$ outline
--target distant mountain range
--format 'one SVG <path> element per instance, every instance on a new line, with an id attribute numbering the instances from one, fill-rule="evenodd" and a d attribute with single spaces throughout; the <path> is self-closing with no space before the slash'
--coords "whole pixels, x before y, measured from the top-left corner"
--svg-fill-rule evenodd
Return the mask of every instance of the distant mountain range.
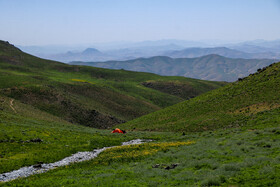
<path id="1" fill-rule="evenodd" d="M 205 56 L 194 58 L 172 58 L 164 56 L 159 56 L 148 58 L 140 58 L 131 60 L 123 61 L 92 62 L 71 62 L 71 64 L 80 65 L 86 65 L 90 66 L 106 68 L 115 69 L 122 69 L 136 71 L 146 72 L 150 72 L 155 73 L 161 75 L 178 76 L 182 76 L 206 80 L 225 81 L 231 82 L 243 77 L 247 76 L 252 73 L 255 73 L 258 69 L 274 63 L 277 60 L 269 59 L 251 59 L 229 58 L 218 55 L 211 54 Z"/>
<path id="2" fill-rule="evenodd" d="M 267 51 L 266 52 L 250 53 L 244 52 L 237 50 L 224 47 L 202 48 L 187 48 L 183 49 L 182 47 L 175 45 L 168 45 L 166 46 L 148 46 L 141 48 L 128 48 L 116 50 L 113 50 L 102 52 L 94 48 L 88 48 L 81 52 L 72 52 L 70 51 L 66 53 L 57 54 L 53 55 L 41 55 L 40 57 L 46 58 L 54 60 L 66 62 L 77 61 L 87 61 L 85 62 L 94 61 L 98 61 L 121 60 L 130 60 L 143 57 L 147 58 L 155 56 L 165 56 L 175 58 L 190 58 L 199 57 L 212 54 L 215 54 L 231 58 L 259 59 L 265 59 L 263 58 L 272 59 L 280 59 L 280 53 L 273 52 Z"/>
<path id="3" fill-rule="evenodd" d="M 250 41 L 239 43 L 225 43 L 216 41 L 200 42 L 177 40 L 161 40 L 157 41 L 148 41 L 132 43 L 127 42 L 91 45 L 73 46 L 20 46 L 18 47 L 24 51 L 40 57 L 64 62 L 79 61 L 97 61 L 120 60 L 129 60 L 142 57 L 147 58 L 155 56 L 168 56 L 174 58 L 191 58 L 205 56 L 203 55 L 215 54 L 231 58 L 261 59 L 267 58 L 270 59 L 280 59 L 280 40 L 268 41 L 260 40 Z"/>
<path id="4" fill-rule="evenodd" d="M 248 41 L 236 44 L 235 45 L 231 44 L 232 45 L 225 45 L 228 47 L 234 49 L 240 50 L 246 52 L 252 53 L 267 52 L 274 52 L 279 53 L 280 51 L 280 40 L 267 41 L 263 40 L 255 40 L 253 41 Z"/>
<path id="5" fill-rule="evenodd" d="M 86 61 L 95 60 L 99 61 L 110 60 L 111 58 L 107 55 L 94 48 L 88 48 L 81 52 L 73 52 L 69 51 L 66 53 L 57 54 L 51 55 L 40 55 L 40 57 L 46 58 L 59 61 L 68 62 L 72 60 L 75 61 Z"/>
<path id="6" fill-rule="evenodd" d="M 151 46 L 135 47 L 119 49 L 110 50 L 102 52 L 94 48 L 88 48 L 83 51 L 79 52 L 73 52 L 69 51 L 65 53 L 55 54 L 39 54 L 40 57 L 64 62 L 79 61 L 98 61 L 119 60 L 128 60 L 143 57 L 148 57 L 157 56 L 166 53 L 166 51 L 171 51 L 184 49 L 180 46 L 172 44 L 171 44 L 170 45 L 158 46 Z"/>
<path id="7" fill-rule="evenodd" d="M 215 54 L 231 58 L 236 58 L 255 59 L 261 59 L 265 58 L 274 59 L 280 59 L 280 53 L 270 52 L 271 51 L 252 53 L 244 52 L 237 50 L 224 47 L 217 47 L 213 48 L 189 48 L 181 50 L 175 51 L 169 51 L 162 55 L 177 58 L 191 58 L 203 56 L 211 54 Z"/>

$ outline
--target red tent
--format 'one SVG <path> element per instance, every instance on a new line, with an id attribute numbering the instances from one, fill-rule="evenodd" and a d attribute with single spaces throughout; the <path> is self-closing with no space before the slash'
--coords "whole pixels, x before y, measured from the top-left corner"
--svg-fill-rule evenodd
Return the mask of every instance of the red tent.
<path id="1" fill-rule="evenodd" d="M 126 132 L 121 130 L 117 128 L 115 129 L 110 133 L 123 133 L 124 134 Z"/>

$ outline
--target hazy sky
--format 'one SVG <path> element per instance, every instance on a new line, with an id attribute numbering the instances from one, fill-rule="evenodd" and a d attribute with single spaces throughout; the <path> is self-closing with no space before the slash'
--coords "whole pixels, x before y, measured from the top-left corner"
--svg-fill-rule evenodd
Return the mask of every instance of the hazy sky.
<path id="1" fill-rule="evenodd" d="M 0 0 L 0 40 L 7 40 L 15 44 L 24 45 L 69 44 L 83 44 L 99 42 L 124 41 L 135 41 L 169 39 L 198 40 L 210 39 L 229 40 L 233 41 L 240 40 L 245 40 L 264 39 L 269 40 L 280 39 L 280 0 Z"/>

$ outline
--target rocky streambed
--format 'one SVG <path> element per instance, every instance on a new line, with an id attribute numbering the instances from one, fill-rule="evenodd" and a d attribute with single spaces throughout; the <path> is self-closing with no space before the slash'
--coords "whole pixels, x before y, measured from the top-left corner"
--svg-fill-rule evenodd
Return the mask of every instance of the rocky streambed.
<path id="1" fill-rule="evenodd" d="M 105 150 L 117 146 L 114 146 L 110 147 L 106 147 L 98 149 L 88 152 L 79 152 L 74 154 L 59 161 L 52 163 L 41 163 L 31 166 L 20 168 L 20 169 L 5 173 L 1 174 L 0 175 L 0 182 L 5 182 L 13 180 L 22 177 L 27 177 L 31 175 L 47 172 L 47 171 L 61 166 L 65 166 L 70 164 L 84 161 L 92 159 L 98 156 L 98 154 Z M 132 145 L 139 144 L 147 142 L 152 140 L 147 140 L 135 139 L 137 140 L 132 140 L 127 142 L 123 142 L 121 146 L 128 145 Z"/>

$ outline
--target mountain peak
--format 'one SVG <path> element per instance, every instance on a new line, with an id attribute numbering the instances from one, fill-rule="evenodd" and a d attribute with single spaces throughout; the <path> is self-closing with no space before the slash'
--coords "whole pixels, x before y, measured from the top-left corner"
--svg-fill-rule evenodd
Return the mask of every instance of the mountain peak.
<path id="1" fill-rule="evenodd" d="M 200 58 L 227 58 L 218 54 L 208 54 L 208 55 L 205 55 L 201 57 Z M 199 58 L 199 57 L 198 57 Z"/>
<path id="2" fill-rule="evenodd" d="M 11 44 L 7 41 L 0 40 L 0 51 L 2 51 L 8 53 L 17 52 L 21 52 L 21 50 L 13 45 L 14 44 Z"/>
<path id="3" fill-rule="evenodd" d="M 100 54 L 102 53 L 98 50 L 94 48 L 88 48 L 86 49 L 81 53 L 84 54 L 88 55 L 93 54 Z"/>

